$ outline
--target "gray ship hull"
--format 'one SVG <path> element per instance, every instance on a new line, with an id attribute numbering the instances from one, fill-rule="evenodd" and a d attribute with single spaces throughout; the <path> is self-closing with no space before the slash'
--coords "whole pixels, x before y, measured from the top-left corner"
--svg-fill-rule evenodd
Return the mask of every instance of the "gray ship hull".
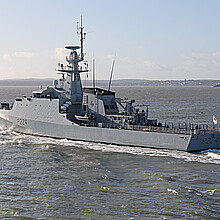
<path id="1" fill-rule="evenodd" d="M 58 120 L 58 122 L 52 121 L 41 120 L 37 120 L 32 118 L 21 118 L 10 113 L 13 111 L 0 110 L 0 126 L 4 129 L 10 129 L 14 131 L 27 134 L 58 138 L 64 138 L 73 140 L 77 140 L 95 142 L 110 144 L 123 145 L 143 147 L 187 151 L 191 152 L 195 151 L 199 151 L 209 149 L 220 149 L 220 133 L 198 134 L 189 134 L 191 135 L 181 134 L 165 133 L 155 132 L 141 131 L 118 129 L 108 128 L 92 127 L 80 126 L 76 124 L 71 122 L 66 119 L 62 122 Z"/>

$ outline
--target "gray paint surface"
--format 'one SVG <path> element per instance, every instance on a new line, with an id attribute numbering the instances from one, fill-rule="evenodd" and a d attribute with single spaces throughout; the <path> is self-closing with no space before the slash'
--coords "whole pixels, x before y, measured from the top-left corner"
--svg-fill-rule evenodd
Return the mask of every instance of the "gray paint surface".
<path id="1" fill-rule="evenodd" d="M 98 142 L 110 144 L 124 145 L 144 147 L 178 150 L 189 151 L 195 151 L 209 149 L 220 149 L 220 133 L 212 134 L 193 134 L 189 135 L 165 133 L 141 131 L 106 128 L 92 127 L 80 126 L 69 121 L 61 114 L 57 110 L 57 102 L 53 103 L 54 108 L 51 108 L 51 113 L 46 110 L 48 115 L 52 114 L 54 117 L 48 117 L 52 120 L 47 119 L 42 116 L 44 113 L 43 109 L 41 113 L 34 111 L 30 111 L 34 104 L 27 109 L 28 114 L 15 108 L 10 111 L 4 110 L 0 110 L 0 123 L 1 127 L 28 134 L 59 138 L 63 138 L 86 141 Z M 24 120 L 21 124 L 20 120 Z"/>

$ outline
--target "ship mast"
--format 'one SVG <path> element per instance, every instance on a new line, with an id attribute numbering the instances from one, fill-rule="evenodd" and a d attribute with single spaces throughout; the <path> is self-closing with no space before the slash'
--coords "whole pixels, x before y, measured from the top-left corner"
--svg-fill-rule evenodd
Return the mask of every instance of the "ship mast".
<path id="1" fill-rule="evenodd" d="M 83 47 L 83 40 L 85 39 L 86 33 L 84 33 L 84 27 L 82 25 L 82 15 L 81 18 L 81 23 L 79 28 L 78 26 L 78 34 L 80 35 L 81 49 L 81 59 L 84 60 Z"/>
<path id="2" fill-rule="evenodd" d="M 70 97 L 71 104 L 70 109 L 70 113 L 73 115 L 77 115 L 82 113 L 82 109 L 83 95 L 81 79 L 80 74 L 82 72 L 88 72 L 87 65 L 88 64 L 83 65 L 79 65 L 84 59 L 83 46 L 83 42 L 85 38 L 86 33 L 84 33 L 84 28 L 82 25 L 82 17 L 81 15 L 81 20 L 80 27 L 78 27 L 78 22 L 77 25 L 77 34 L 80 35 L 80 40 L 81 46 L 65 46 L 65 50 L 66 49 L 70 50 L 70 53 L 68 57 L 66 57 L 66 60 L 68 64 L 66 66 L 60 65 L 58 65 L 58 73 L 64 74 L 65 73 L 69 76 L 71 77 L 70 87 L 71 93 L 69 99 Z M 81 49 L 80 53 L 78 50 Z"/>
<path id="3" fill-rule="evenodd" d="M 115 59 L 115 57 L 112 64 L 112 66 L 110 76 L 109 82 L 108 91 L 110 91 L 112 79 L 114 69 Z"/>

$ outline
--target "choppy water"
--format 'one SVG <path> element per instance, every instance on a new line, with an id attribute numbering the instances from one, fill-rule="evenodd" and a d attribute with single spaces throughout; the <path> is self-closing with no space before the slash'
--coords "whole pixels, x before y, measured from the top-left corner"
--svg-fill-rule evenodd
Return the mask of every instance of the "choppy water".
<path id="1" fill-rule="evenodd" d="M 75 141 L 30 136 L 8 131 L 0 131 L 0 219 L 7 219 L 220 219 L 220 150 L 205 151 L 195 154 L 177 151 L 149 149 Z M 169 88 L 155 87 L 147 88 L 113 88 L 118 91 L 118 96 L 144 100 L 150 105 L 151 117 L 168 120 L 183 120 L 186 116 L 189 120 L 210 122 L 213 114 L 220 118 L 219 108 L 220 104 L 219 88 L 191 88 L 173 87 Z M 0 87 L 1 100 L 9 101 L 19 95 L 30 94 L 31 88 L 10 88 Z"/>

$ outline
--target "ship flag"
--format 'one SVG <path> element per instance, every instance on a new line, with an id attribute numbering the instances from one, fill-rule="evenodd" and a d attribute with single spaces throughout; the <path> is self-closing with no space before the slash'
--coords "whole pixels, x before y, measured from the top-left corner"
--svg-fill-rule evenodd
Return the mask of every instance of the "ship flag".
<path id="1" fill-rule="evenodd" d="M 217 124 L 217 119 L 214 115 L 213 118 L 213 124 L 217 125 L 215 124 Z"/>

